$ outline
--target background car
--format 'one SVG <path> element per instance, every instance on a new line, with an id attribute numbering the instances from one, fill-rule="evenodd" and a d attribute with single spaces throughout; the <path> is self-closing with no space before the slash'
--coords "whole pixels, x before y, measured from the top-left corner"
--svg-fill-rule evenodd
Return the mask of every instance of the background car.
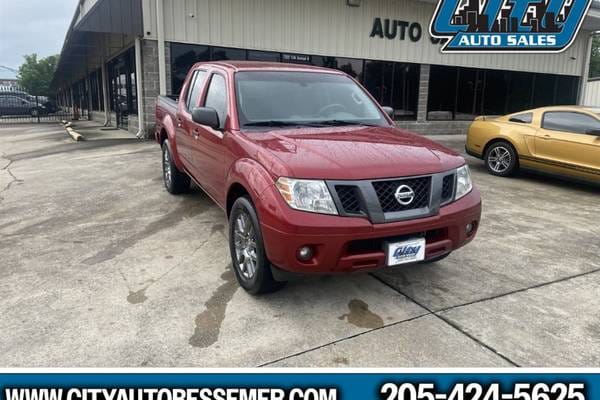
<path id="1" fill-rule="evenodd" d="M 512 176 L 521 167 L 538 170 L 594 182 L 600 182 L 600 108 L 572 106 L 557 106 L 534 109 L 496 118 L 478 117 L 470 126 L 467 139 L 466 150 L 470 155 L 483 159 L 489 172 L 493 175 L 502 176 Z"/>
<path id="2" fill-rule="evenodd" d="M 18 96 L 10 95 L 2 95 L 0 98 L 0 116 L 21 115 L 28 115 L 35 116 L 47 114 L 47 108 L 38 103 L 30 101 Z"/>

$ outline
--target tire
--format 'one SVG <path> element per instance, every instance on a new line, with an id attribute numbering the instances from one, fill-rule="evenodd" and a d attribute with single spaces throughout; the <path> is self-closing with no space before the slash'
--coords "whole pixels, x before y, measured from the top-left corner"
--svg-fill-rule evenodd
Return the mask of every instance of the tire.
<path id="1" fill-rule="evenodd" d="M 518 154 L 512 145 L 505 141 L 500 141 L 492 144 L 486 151 L 484 159 L 488 172 L 492 175 L 504 177 L 512 176 L 519 170 L 519 165 Z"/>
<path id="2" fill-rule="evenodd" d="M 283 287 L 286 282 L 279 282 L 274 279 L 266 253 L 257 214 L 253 205 L 248 197 L 244 196 L 238 198 L 234 203 L 231 210 L 229 220 L 229 243 L 233 269 L 240 286 L 253 295 L 264 294 L 277 291 Z"/>
<path id="3" fill-rule="evenodd" d="M 189 192 L 191 182 L 190 178 L 186 173 L 179 171 L 173 160 L 170 145 L 168 140 L 164 140 L 162 147 L 162 159 L 163 181 L 168 192 L 175 195 Z"/>
<path id="4" fill-rule="evenodd" d="M 39 110 L 36 108 L 32 108 L 30 111 L 31 118 L 32 117 L 37 117 L 39 114 Z"/>

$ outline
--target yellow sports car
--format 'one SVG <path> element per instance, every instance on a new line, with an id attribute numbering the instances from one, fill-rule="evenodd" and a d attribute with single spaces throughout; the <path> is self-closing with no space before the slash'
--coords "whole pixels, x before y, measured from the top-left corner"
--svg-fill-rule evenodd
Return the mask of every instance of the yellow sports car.
<path id="1" fill-rule="evenodd" d="M 469 128 L 466 147 L 467 153 L 484 160 L 490 173 L 499 176 L 511 176 L 521 167 L 533 169 L 600 183 L 600 108 L 571 106 L 555 106 L 535 109 L 512 114 L 496 118 L 488 117 L 477 117 Z"/>

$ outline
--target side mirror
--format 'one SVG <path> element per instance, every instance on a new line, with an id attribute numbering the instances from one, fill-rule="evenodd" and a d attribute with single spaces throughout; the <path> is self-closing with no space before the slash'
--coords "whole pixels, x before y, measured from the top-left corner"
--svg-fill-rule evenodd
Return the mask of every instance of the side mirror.
<path id="1" fill-rule="evenodd" d="M 589 129 L 591 130 L 587 130 L 586 133 L 587 134 L 589 135 L 600 136 L 600 129 Z"/>
<path id="2" fill-rule="evenodd" d="M 394 117 L 394 109 L 391 107 L 387 106 L 383 106 L 382 108 L 385 113 L 391 118 L 393 119 Z"/>
<path id="3" fill-rule="evenodd" d="M 192 110 L 192 120 L 196 123 L 202 125 L 208 126 L 214 129 L 220 129 L 220 123 L 218 114 L 216 110 L 212 108 L 208 107 L 197 107 Z"/>

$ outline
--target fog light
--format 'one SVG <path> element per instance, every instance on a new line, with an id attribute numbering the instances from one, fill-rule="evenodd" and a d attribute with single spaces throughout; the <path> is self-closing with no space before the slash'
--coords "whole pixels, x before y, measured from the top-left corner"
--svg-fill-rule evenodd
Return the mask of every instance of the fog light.
<path id="1" fill-rule="evenodd" d="M 475 222 L 474 222 L 466 225 L 466 232 L 467 236 L 470 236 L 473 232 L 475 228 Z"/>
<path id="2" fill-rule="evenodd" d="M 298 259 L 302 261 L 307 261 L 311 259 L 313 255 L 313 250 L 308 246 L 304 246 L 300 248 L 299 247 L 297 254 Z"/>

